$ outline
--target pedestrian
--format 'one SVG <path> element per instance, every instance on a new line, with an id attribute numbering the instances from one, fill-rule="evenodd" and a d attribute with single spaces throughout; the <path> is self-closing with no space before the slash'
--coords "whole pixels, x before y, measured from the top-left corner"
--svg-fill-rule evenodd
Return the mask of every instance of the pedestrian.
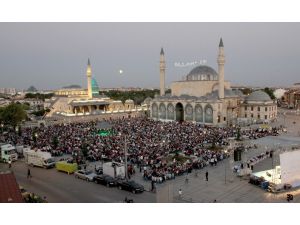
<path id="1" fill-rule="evenodd" d="M 208 172 L 207 170 L 205 174 L 206 178 L 206 181 L 208 181 Z"/>
<path id="2" fill-rule="evenodd" d="M 183 190 L 179 189 L 179 198 L 183 197 L 182 196 L 182 191 Z"/>
<path id="3" fill-rule="evenodd" d="M 187 185 L 189 181 L 188 176 L 189 175 L 186 175 L 185 182 Z"/>
<path id="4" fill-rule="evenodd" d="M 155 187 L 155 184 L 153 180 L 151 182 L 151 191 L 154 191 Z"/>
<path id="5" fill-rule="evenodd" d="M 10 169 L 12 165 L 12 162 L 10 158 L 9 157 L 8 163 Z"/>
<path id="6" fill-rule="evenodd" d="M 27 175 L 27 179 L 31 178 L 32 176 L 31 177 L 31 172 L 29 168 L 28 167 Z"/>

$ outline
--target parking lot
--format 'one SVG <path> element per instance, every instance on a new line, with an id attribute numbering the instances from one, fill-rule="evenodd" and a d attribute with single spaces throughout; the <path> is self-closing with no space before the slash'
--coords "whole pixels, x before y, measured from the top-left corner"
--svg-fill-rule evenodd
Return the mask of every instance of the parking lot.
<path id="1" fill-rule="evenodd" d="M 46 169 L 35 167 L 30 167 L 32 178 L 27 180 L 27 170 L 28 166 L 22 161 L 13 162 L 12 169 L 19 184 L 29 191 L 37 194 L 42 197 L 46 196 L 48 202 L 59 203 L 91 203 L 95 202 L 104 203 L 112 203 L 123 202 L 126 197 L 140 203 L 147 202 L 154 202 L 156 201 L 154 193 L 146 192 L 139 194 L 133 194 L 129 192 L 112 187 L 111 188 L 98 184 L 92 182 L 88 182 L 80 179 L 76 179 L 73 174 L 69 175 L 65 173 L 56 171 L 56 169 Z M 7 164 L 0 163 L 0 169 L 5 167 L 8 168 Z"/>

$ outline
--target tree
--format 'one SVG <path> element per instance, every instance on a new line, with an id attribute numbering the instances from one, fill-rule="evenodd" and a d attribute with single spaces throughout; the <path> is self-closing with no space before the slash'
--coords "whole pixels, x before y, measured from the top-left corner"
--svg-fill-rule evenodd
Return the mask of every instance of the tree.
<path id="1" fill-rule="evenodd" d="M 81 86 L 76 84 L 71 84 L 73 85 L 70 85 L 62 87 L 64 89 L 70 89 L 81 88 Z"/>
<path id="2" fill-rule="evenodd" d="M 1 117 L 2 122 L 5 124 L 13 126 L 15 128 L 24 120 L 27 118 L 27 115 L 21 104 L 12 103 L 6 107 L 2 110 Z"/>
<path id="3" fill-rule="evenodd" d="M 153 89 L 155 90 L 149 90 L 131 91 L 117 91 L 113 90 L 106 92 L 100 91 L 100 95 L 102 94 L 113 99 L 114 100 L 120 100 L 124 103 L 126 100 L 131 99 L 133 100 L 136 105 L 140 105 L 147 97 L 154 98 L 155 94 L 159 94 L 159 90 L 157 89 Z"/>
<path id="4" fill-rule="evenodd" d="M 273 99 L 275 99 L 274 91 L 271 89 L 267 87 L 266 88 L 265 87 L 263 91 L 269 95 L 271 99 L 275 100 Z"/>
<path id="5" fill-rule="evenodd" d="M 59 142 L 58 137 L 56 136 L 54 136 L 52 142 L 53 148 L 56 149 L 57 149 Z"/>
<path id="6" fill-rule="evenodd" d="M 241 141 L 241 133 L 240 132 L 241 128 L 239 126 L 237 129 L 237 135 L 236 139 L 237 141 Z"/>
<path id="7" fill-rule="evenodd" d="M 248 95 L 252 93 L 252 89 L 248 88 L 243 88 L 241 89 L 240 90 L 239 88 L 240 92 L 241 90 L 244 95 Z"/>
<path id="8" fill-rule="evenodd" d="M 39 93 L 26 93 L 25 98 L 26 99 L 34 99 L 32 98 L 36 99 L 40 99 L 44 101 L 45 99 L 49 99 L 53 97 L 54 95 L 54 93 L 43 94 Z"/>
<path id="9" fill-rule="evenodd" d="M 88 154 L 87 144 L 85 143 L 82 144 L 82 150 L 81 148 L 82 153 L 85 158 L 89 155 Z"/>

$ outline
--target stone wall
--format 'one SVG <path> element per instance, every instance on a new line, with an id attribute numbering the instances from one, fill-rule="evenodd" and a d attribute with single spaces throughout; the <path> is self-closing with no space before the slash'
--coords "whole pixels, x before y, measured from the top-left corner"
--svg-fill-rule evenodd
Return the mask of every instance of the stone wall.
<path id="1" fill-rule="evenodd" d="M 107 113 L 99 115 L 95 115 L 75 116 L 70 117 L 64 116 L 58 116 L 46 119 L 45 122 L 46 125 L 58 124 L 65 123 L 82 122 L 86 122 L 96 120 L 109 120 L 126 118 L 143 117 L 146 115 L 144 111 L 139 111 L 137 112 L 133 112 L 127 113 L 129 112 L 111 113 Z"/>

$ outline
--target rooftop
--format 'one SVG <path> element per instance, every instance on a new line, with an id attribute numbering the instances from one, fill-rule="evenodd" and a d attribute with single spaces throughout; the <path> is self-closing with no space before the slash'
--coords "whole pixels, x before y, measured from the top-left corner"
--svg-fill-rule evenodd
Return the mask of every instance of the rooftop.
<path id="1" fill-rule="evenodd" d="M 3 203 L 23 203 L 23 200 L 19 186 L 14 175 L 14 174 L 9 171 L 5 172 L 0 172 L 0 202 Z"/>

